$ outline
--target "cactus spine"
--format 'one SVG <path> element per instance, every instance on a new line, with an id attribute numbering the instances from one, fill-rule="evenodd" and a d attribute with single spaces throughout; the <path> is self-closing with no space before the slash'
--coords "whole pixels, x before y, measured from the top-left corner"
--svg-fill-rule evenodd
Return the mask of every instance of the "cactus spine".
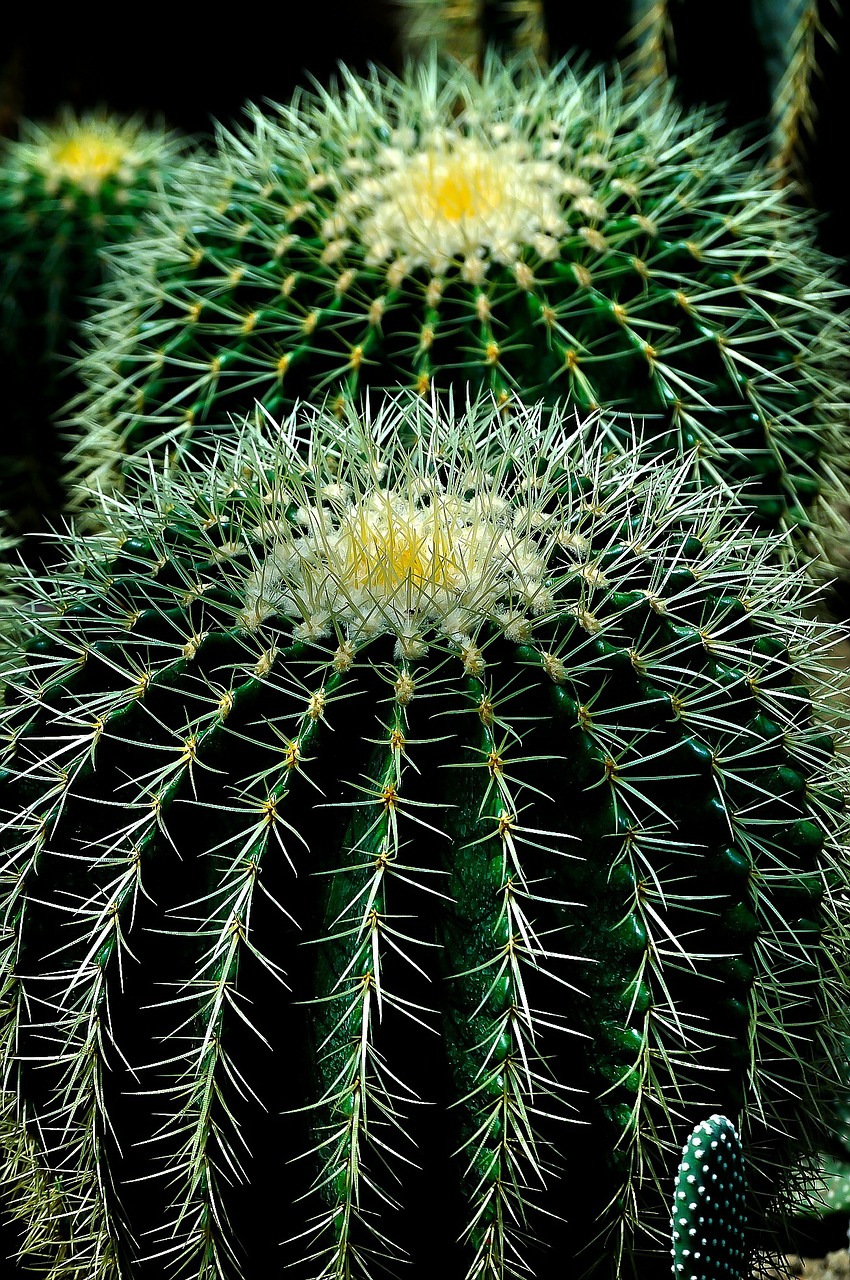
<path id="1" fill-rule="evenodd" d="M 772 567 L 776 545 L 745 534 L 721 490 L 692 491 L 689 464 L 611 455 L 540 411 L 471 410 L 458 421 L 415 399 L 396 401 L 369 420 L 300 409 L 280 427 L 254 427 L 151 483 L 144 500 L 116 502 L 101 535 L 74 543 L 67 567 L 40 585 L 44 637 L 22 653 L 7 695 L 2 886 L 7 1185 L 52 1275 L 257 1277 L 289 1260 L 300 1276 L 364 1277 L 409 1255 L 417 1275 L 448 1264 L 469 1277 L 506 1277 L 536 1265 L 539 1247 L 600 1250 L 606 1274 L 662 1265 L 673 1162 L 696 1116 L 720 1109 L 735 1118 L 750 1156 L 755 1230 L 767 1233 L 784 1170 L 818 1149 L 846 1020 L 844 816 L 818 653 L 833 635 L 799 615 L 800 581 Z M 42 1215 L 46 1184 L 64 1205 L 62 1257 Z"/>
<path id="2" fill-rule="evenodd" d="M 464 68 L 445 72 L 429 61 L 401 81 L 376 74 L 367 82 L 344 72 L 342 90 L 305 95 L 267 115 L 252 108 L 250 128 L 220 135 L 215 184 L 201 198 L 182 200 L 126 258 L 112 302 L 90 326 L 92 349 L 82 367 L 89 389 L 80 405 L 74 475 L 84 485 L 109 484 L 148 448 L 230 430 L 231 417 L 252 413 L 255 400 L 277 416 L 299 399 L 358 400 L 371 389 L 485 389 L 505 400 L 556 403 L 566 397 L 585 415 L 603 405 L 609 435 L 627 447 L 634 417 L 644 418 L 660 446 L 691 457 L 703 483 L 750 484 L 748 500 L 765 528 L 810 527 L 813 503 L 840 485 L 848 450 L 835 426 L 848 399 L 840 367 L 843 326 L 834 309 L 843 292 L 813 242 L 810 222 L 742 152 L 740 137 L 717 137 L 711 115 L 681 113 L 669 93 L 631 97 L 597 71 L 577 77 L 564 64 L 544 73 L 532 62 L 500 63 L 493 55 L 478 80 Z"/>

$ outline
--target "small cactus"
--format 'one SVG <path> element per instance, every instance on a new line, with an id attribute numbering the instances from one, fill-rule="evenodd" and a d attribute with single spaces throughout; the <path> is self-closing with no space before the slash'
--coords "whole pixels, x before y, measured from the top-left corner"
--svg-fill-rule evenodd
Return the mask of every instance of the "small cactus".
<path id="1" fill-rule="evenodd" d="M 684 1148 L 676 1180 L 671 1221 L 674 1280 L 746 1280 L 748 1254 L 746 1234 L 746 1175 L 740 1138 L 731 1122 L 723 1115 L 713 1115 L 695 1127 Z"/>
<path id="2" fill-rule="evenodd" d="M 835 1107 L 835 1130 L 829 1148 L 817 1160 L 810 1180 L 794 1203 L 794 1211 L 802 1217 L 822 1217 L 832 1214 L 850 1214 L 850 1104 L 847 1100 L 846 1082 L 850 1073 L 845 1059 L 844 1068 L 845 1088 L 843 1092 L 843 1101 Z"/>
<path id="3" fill-rule="evenodd" d="M 846 337 L 836 308 L 845 295 L 813 241 L 811 218 L 775 189 L 772 174 L 755 170 L 739 137 L 718 137 L 711 114 L 682 112 L 667 93 L 631 96 L 600 71 L 576 75 L 564 64 L 544 73 L 531 60 L 504 64 L 492 55 L 478 80 L 463 67 L 446 72 L 429 60 L 401 80 L 376 74 L 364 81 L 344 71 L 342 88 L 301 95 L 290 106 L 250 111 L 250 126 L 234 134 L 222 130 L 208 190 L 175 202 L 144 242 L 121 254 L 113 300 L 89 325 L 91 348 L 81 367 L 87 390 L 79 405 L 73 474 L 84 487 L 109 486 L 150 447 L 177 446 L 199 433 L 221 433 L 259 404 L 277 416 L 301 399 L 360 400 L 374 388 L 487 390 L 505 401 L 557 403 L 566 398 L 584 415 L 603 405 L 609 436 L 627 447 L 634 418 L 645 419 L 660 448 L 691 457 L 702 482 L 749 486 L 746 497 L 764 528 L 810 527 L 815 503 L 841 485 L 848 445 L 837 428 L 848 399 L 842 371 Z"/>
<path id="4" fill-rule="evenodd" d="M 3 712 L 2 1016 L 4 1181 L 33 1259 L 80 1280 L 173 1276 L 255 1280 L 290 1262 L 297 1276 L 363 1278 L 380 1268 L 503 1280 L 571 1249 L 613 1278 L 639 1262 L 643 1274 L 663 1274 L 671 1181 L 693 1114 L 733 1115 L 748 1154 L 755 1232 L 767 1235 L 782 1179 L 822 1146 L 847 1017 L 846 823 L 819 654 L 834 632 L 801 614 L 804 578 L 775 568 L 775 542 L 745 532 L 726 492 L 689 485 L 690 462 L 612 454 L 560 414 L 478 407 L 457 419 L 416 398 L 399 398 L 369 419 L 300 408 L 283 423 L 246 427 L 103 510 L 101 533 L 71 542 L 67 565 L 26 590 L 39 638 L 19 653 Z"/>

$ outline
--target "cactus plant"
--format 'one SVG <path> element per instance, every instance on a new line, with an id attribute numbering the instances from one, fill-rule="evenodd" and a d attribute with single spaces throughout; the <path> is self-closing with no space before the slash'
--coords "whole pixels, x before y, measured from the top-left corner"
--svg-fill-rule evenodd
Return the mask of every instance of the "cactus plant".
<path id="1" fill-rule="evenodd" d="M 692 457 L 703 482 L 751 485 L 748 500 L 765 527 L 808 526 L 816 497 L 840 486 L 848 449 L 836 426 L 848 399 L 843 377 L 844 324 L 835 312 L 843 293 L 813 243 L 811 221 L 742 156 L 740 137 L 717 137 L 709 113 L 682 114 L 668 94 L 629 97 L 599 71 L 575 76 L 565 64 L 543 73 L 531 62 L 502 63 L 493 55 L 478 80 L 464 68 L 444 71 L 427 62 L 402 81 L 376 74 L 366 81 L 344 72 L 342 89 L 304 95 L 267 115 L 253 107 L 250 128 L 221 135 L 216 168 L 221 184 L 161 215 L 150 237 L 122 256 L 112 302 L 89 325 L 92 347 L 81 366 L 87 389 L 78 413 L 75 476 L 85 486 L 108 485 L 146 449 L 226 430 L 258 402 L 276 416 L 299 398 L 354 398 L 376 388 L 487 388 L 503 398 L 552 405 L 567 396 L 583 413 L 604 405 L 611 438 L 628 442 L 633 417 L 645 418 L 661 446 Z"/>
<path id="2" fill-rule="evenodd" d="M 674 1161 L 696 1117 L 719 1109 L 736 1118 L 749 1156 L 756 1232 L 767 1233 L 788 1172 L 821 1146 L 846 1019 L 845 822 L 820 654 L 835 630 L 803 616 L 804 577 L 776 569 L 774 540 L 746 533 L 725 491 L 691 486 L 689 460 L 611 453 L 562 413 L 475 406 L 459 417 L 416 397 L 399 397 L 372 417 L 299 408 L 281 425 L 248 423 L 207 456 L 197 442 L 185 468 L 151 472 L 147 491 L 106 506 L 100 534 L 76 538 L 67 565 L 28 589 L 40 638 L 22 650 L 5 699 L 2 843 L 4 1181 L 25 1229 L 25 1249 L 55 1277 L 264 1277 L 286 1260 L 299 1276 L 365 1277 L 410 1257 L 415 1276 L 441 1268 L 495 1280 L 548 1264 L 537 1246 L 602 1258 L 603 1274 L 663 1268 Z"/>
<path id="3" fill-rule="evenodd" d="M 0 500 L 8 509 L 11 526 L 18 532 L 38 527 L 40 516 L 56 507 L 57 441 L 51 417 L 77 389 L 67 367 L 76 326 L 87 312 L 89 300 L 105 276 L 100 250 L 133 235 L 169 174 L 178 164 L 183 146 L 175 136 L 160 129 L 145 129 L 139 120 L 120 120 L 99 112 L 76 116 L 67 112 L 55 125 L 22 122 L 20 140 L 4 142 L 0 156 L 0 351 L 4 384 L 5 425 Z"/>
<path id="4" fill-rule="evenodd" d="M 686 1142 L 677 1174 L 671 1219 L 673 1273 L 676 1280 L 745 1280 L 748 1253 L 746 1235 L 746 1178 L 743 1152 L 739 1135 L 730 1121 L 723 1115 L 714 1115 L 697 1124 Z"/>
<path id="5" fill-rule="evenodd" d="M 84 300 L 104 278 L 100 249 L 133 236 L 168 172 L 177 164 L 181 146 L 174 134 L 144 128 L 138 119 L 123 120 L 90 112 L 77 117 L 68 112 L 54 126 L 26 121 L 22 123 L 20 141 L 6 141 L 0 163 L 0 237 L 4 250 L 0 297 L 3 341 L 14 346 L 28 326 L 39 326 L 41 348 L 51 353 L 65 348 L 70 321 L 83 315 Z"/>
<path id="6" fill-rule="evenodd" d="M 0 535 L 0 697 L 2 697 L 3 678 L 2 673 L 7 654 L 7 646 L 13 645 L 14 639 L 18 630 L 18 625 L 13 597 L 9 584 L 12 568 L 11 560 L 17 546 L 17 539 Z M 0 512 L 0 529 L 5 514 Z"/>

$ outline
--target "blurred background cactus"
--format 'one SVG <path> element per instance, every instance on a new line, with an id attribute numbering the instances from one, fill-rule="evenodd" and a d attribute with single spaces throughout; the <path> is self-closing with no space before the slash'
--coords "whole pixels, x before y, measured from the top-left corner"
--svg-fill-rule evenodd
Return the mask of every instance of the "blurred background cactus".
<path id="1" fill-rule="evenodd" d="M 3 340 L 11 350 L 28 341 L 49 357 L 67 349 L 68 330 L 82 317 L 86 301 L 104 276 L 99 249 L 131 237 L 177 158 L 176 138 L 143 129 L 140 121 L 115 119 L 105 114 L 87 113 L 78 118 L 67 114 L 52 128 L 23 121 L 18 141 L 5 147 L 0 165 L 0 215 L 2 219 L 3 270 L 1 299 Z"/>
<path id="2" fill-rule="evenodd" d="M 104 113 L 65 114 L 55 125 L 43 126 L 24 120 L 17 139 L 0 146 L 0 367 L 4 389 L 4 430 L 0 456 L 0 502 L 7 508 L 6 527 L 17 534 L 37 529 L 63 502 L 59 479 L 62 448 L 52 419 L 79 386 L 69 368 L 78 326 L 106 272 L 100 250 L 133 236 L 180 159 L 180 143 L 164 130 L 145 129 L 139 119 L 121 120 Z"/>

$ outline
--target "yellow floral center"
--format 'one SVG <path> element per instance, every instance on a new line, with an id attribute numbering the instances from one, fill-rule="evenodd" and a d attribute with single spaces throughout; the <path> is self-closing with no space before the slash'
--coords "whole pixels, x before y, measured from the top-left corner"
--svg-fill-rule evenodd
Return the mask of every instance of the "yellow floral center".
<path id="1" fill-rule="evenodd" d="M 282 535 L 262 567 L 248 577 L 243 623 L 255 629 L 270 612 L 301 619 L 294 630 L 298 638 L 316 638 L 344 626 L 347 638 L 356 643 L 381 632 L 397 636 L 412 656 L 427 632 L 449 635 L 468 634 L 488 617 L 496 617 L 509 605 L 511 614 L 547 608 L 548 595 L 543 586 L 547 560 L 530 529 L 514 527 L 517 514 L 483 485 L 478 491 L 448 492 L 432 489 L 423 481 L 406 489 L 374 488 L 355 501 L 332 485 L 321 501 L 301 506 L 296 522 L 280 529 Z"/>
<path id="2" fill-rule="evenodd" d="M 533 245 L 538 237 L 557 236 L 563 229 L 563 173 L 556 163 L 533 159 L 521 142 L 488 143 L 484 138 L 454 137 L 409 154 L 389 153 L 384 173 L 370 178 L 350 204 L 357 211 L 358 227 L 369 261 L 379 262 L 395 256 L 442 271 L 450 262 L 486 256 L 499 263 L 517 262 L 522 245 Z"/>
<path id="3" fill-rule="evenodd" d="M 510 165 L 496 163 L 493 154 L 477 146 L 464 146 L 445 154 L 426 152 L 415 158 L 405 173 L 407 183 L 404 192 L 397 197 L 411 208 L 421 210 L 428 216 L 456 223 L 469 218 L 481 220 L 510 206 L 514 198 Z"/>
<path id="4" fill-rule="evenodd" d="M 341 578 L 353 589 L 390 599 L 402 589 L 415 594 L 431 589 L 453 588 L 461 576 L 461 569 L 454 556 L 452 532 L 440 518 L 440 509 L 435 503 L 425 513 L 412 509 L 407 512 L 397 510 L 388 495 L 381 495 L 381 501 L 371 503 L 369 509 L 359 508 L 341 525 L 336 536 L 336 556 Z M 462 549 L 468 554 L 471 548 L 465 544 Z M 461 536 L 460 541 L 464 544 L 469 542 Z"/>
<path id="5" fill-rule="evenodd" d="M 477 205 L 476 196 L 480 195 L 473 187 L 465 175 L 449 174 L 434 187 L 433 198 L 438 212 L 450 220 L 456 221 L 475 212 Z"/>
<path id="6" fill-rule="evenodd" d="M 98 184 L 118 171 L 127 158 L 127 145 L 119 136 L 105 134 L 92 130 L 83 130 L 64 139 L 53 148 L 50 159 L 53 170 L 63 177 L 83 185 Z"/>

